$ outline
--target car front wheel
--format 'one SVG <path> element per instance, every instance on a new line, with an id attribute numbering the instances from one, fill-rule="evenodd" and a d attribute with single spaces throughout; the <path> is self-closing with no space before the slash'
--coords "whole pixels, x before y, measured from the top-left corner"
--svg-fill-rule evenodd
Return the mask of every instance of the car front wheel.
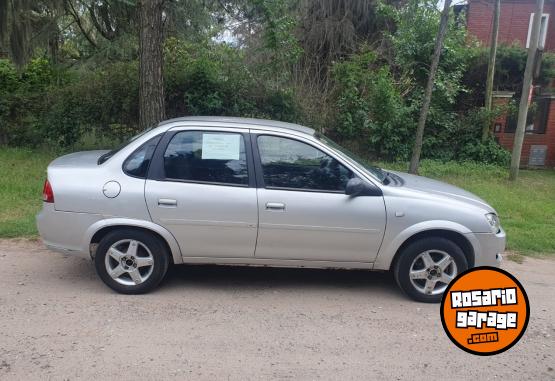
<path id="1" fill-rule="evenodd" d="M 430 237 L 413 242 L 402 250 L 393 268 L 395 279 L 400 288 L 409 296 L 417 301 L 434 303 L 440 301 L 449 283 L 460 273 L 468 268 L 466 257 L 460 247 L 448 239 L 437 237 Z"/>
<path id="2" fill-rule="evenodd" d="M 169 263 L 167 250 L 164 244 L 155 236 L 147 232 L 123 229 L 114 231 L 106 235 L 100 242 L 96 252 L 95 261 L 96 270 L 103 282 L 115 291 L 126 294 L 139 294 L 148 292 L 155 288 L 163 279 L 167 271 Z"/>

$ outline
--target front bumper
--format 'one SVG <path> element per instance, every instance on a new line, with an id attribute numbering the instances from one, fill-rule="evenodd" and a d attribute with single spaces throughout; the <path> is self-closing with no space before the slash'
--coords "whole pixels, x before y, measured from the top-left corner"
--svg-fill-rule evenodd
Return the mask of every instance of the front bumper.
<path id="1" fill-rule="evenodd" d="M 489 233 L 469 233 L 473 239 L 469 239 L 472 243 L 474 248 L 475 260 L 474 267 L 483 266 L 490 266 L 499 267 L 502 260 L 506 245 L 506 235 L 504 230 L 502 228 L 497 234 Z"/>

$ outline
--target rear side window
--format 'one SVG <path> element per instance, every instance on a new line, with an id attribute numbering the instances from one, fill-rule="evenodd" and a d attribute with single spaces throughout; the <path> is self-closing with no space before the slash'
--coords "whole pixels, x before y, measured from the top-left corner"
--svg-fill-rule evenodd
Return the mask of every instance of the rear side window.
<path id="1" fill-rule="evenodd" d="M 169 143 L 164 155 L 165 178 L 185 181 L 240 185 L 248 186 L 248 175 L 244 137 L 237 133 L 194 131 L 184 131 L 176 134 Z"/>
<path id="2" fill-rule="evenodd" d="M 310 145 L 296 140 L 274 136 L 259 136 L 257 141 L 261 160 L 264 181 L 266 188 L 285 188 L 318 191 L 344 191 L 347 183 L 353 175 L 351 171 L 329 155 Z"/>
<path id="3" fill-rule="evenodd" d="M 142 178 L 146 178 L 149 166 L 155 149 L 159 141 L 160 141 L 161 135 L 158 135 L 145 143 L 131 154 L 125 161 L 123 165 L 123 171 L 128 175 L 135 177 Z"/>

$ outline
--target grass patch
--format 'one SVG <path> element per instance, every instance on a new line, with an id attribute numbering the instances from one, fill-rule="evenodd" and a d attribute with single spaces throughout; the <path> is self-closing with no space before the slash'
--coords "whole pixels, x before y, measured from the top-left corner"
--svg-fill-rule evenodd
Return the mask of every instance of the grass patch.
<path id="1" fill-rule="evenodd" d="M 519 179 L 515 184 L 508 181 L 508 171 L 501 167 L 471 163 L 442 163 L 434 161 L 423 161 L 420 170 L 421 175 L 441 180 L 458 186 L 476 194 L 491 204 L 500 214 L 501 222 L 508 235 L 508 249 L 519 254 L 555 254 L 555 170 L 522 170 Z M 57 155 L 53 153 L 10 148 L 0 148 L 0 238 L 31 237 L 36 235 L 35 216 L 41 205 L 41 195 L 46 166 Z M 379 163 L 386 168 L 404 171 L 408 166 L 404 163 Z"/>
<path id="2" fill-rule="evenodd" d="M 35 215 L 41 207 L 42 187 L 46 174 L 45 170 L 49 162 L 53 159 L 54 155 L 44 152 L 10 148 L 0 148 L 0 238 L 27 237 L 36 235 Z"/>

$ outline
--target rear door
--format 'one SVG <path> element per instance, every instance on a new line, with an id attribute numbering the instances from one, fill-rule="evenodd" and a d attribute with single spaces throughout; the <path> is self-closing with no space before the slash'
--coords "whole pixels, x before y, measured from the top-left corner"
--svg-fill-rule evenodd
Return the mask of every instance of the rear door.
<path id="1" fill-rule="evenodd" d="M 145 187 L 145 197 L 152 220 L 168 229 L 177 239 L 184 257 L 219 257 L 236 258 L 253 257 L 256 242 L 258 218 L 257 200 L 248 130 L 203 127 L 169 131 L 158 145 Z"/>
<path id="2" fill-rule="evenodd" d="M 259 214 L 259 231 L 256 252 L 256 258 L 263 258 L 312 261 L 356 262 L 373 262 L 378 252 L 384 233 L 386 220 L 384 201 L 382 195 L 353 197 L 345 195 L 345 186 L 349 179 L 356 176 L 348 167 L 310 142 L 301 138 L 264 132 L 259 135 L 252 134 L 257 169 Z"/>

